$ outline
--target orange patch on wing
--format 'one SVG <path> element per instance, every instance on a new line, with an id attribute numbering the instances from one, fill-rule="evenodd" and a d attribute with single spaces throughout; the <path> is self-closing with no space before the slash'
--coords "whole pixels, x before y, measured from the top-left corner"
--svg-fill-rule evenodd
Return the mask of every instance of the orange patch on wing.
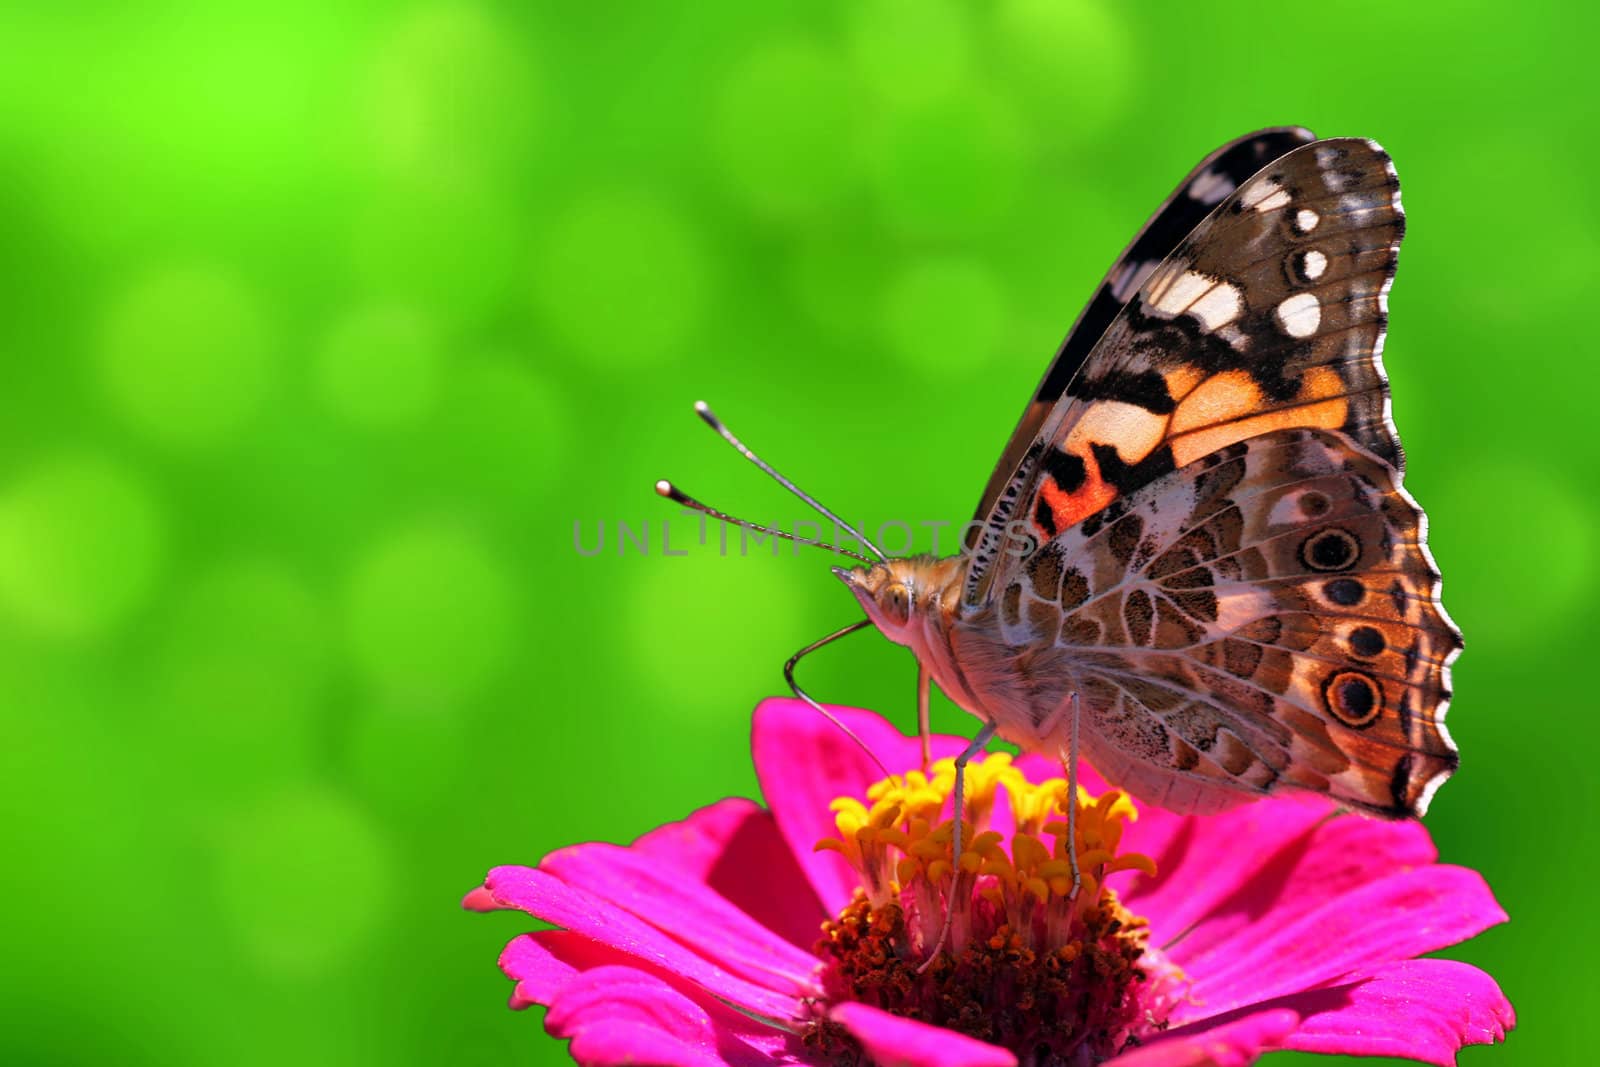
<path id="1" fill-rule="evenodd" d="M 1204 372 L 1196 366 L 1181 366 L 1164 374 L 1169 396 L 1180 402 L 1205 378 Z"/>
<path id="2" fill-rule="evenodd" d="M 1045 478 L 1039 489 L 1058 531 L 1071 527 L 1114 502 L 1119 492 L 1104 480 L 1090 445 L 1111 445 L 1127 465 L 1140 462 L 1163 444 L 1171 446 L 1174 464 L 1179 468 L 1229 445 L 1276 430 L 1290 428 L 1340 428 L 1349 415 L 1342 379 L 1330 368 L 1315 368 L 1306 374 L 1294 403 L 1261 412 L 1265 397 L 1247 371 L 1228 371 L 1206 376 L 1196 368 L 1181 367 L 1165 374 L 1169 393 L 1180 402 L 1171 416 L 1159 416 L 1135 404 L 1102 400 L 1088 407 L 1068 431 L 1062 450 L 1083 459 L 1086 479 L 1078 489 L 1069 493 Z"/>
<path id="3" fill-rule="evenodd" d="M 1180 467 L 1229 445 L 1276 430 L 1294 428 L 1338 429 L 1347 419 L 1349 403 L 1343 394 L 1344 384 L 1335 371 L 1327 367 L 1311 370 L 1304 378 L 1300 392 L 1292 405 L 1250 416 L 1248 412 L 1259 405 L 1260 394 L 1246 372 L 1224 372 L 1202 384 L 1174 413 L 1171 444 L 1175 465 Z"/>
<path id="4" fill-rule="evenodd" d="M 1218 373 L 1207 378 L 1186 395 L 1171 417 L 1171 432 L 1177 435 L 1247 416 L 1261 406 L 1262 394 L 1249 373 L 1240 369 Z"/>
<path id="5" fill-rule="evenodd" d="M 1110 504 L 1118 495 L 1116 489 L 1104 481 L 1093 455 L 1080 453 L 1086 467 L 1086 480 L 1076 491 L 1069 493 L 1059 488 L 1047 477 L 1040 485 L 1041 496 L 1051 511 L 1056 530 L 1065 530 Z M 1041 533 L 1048 535 L 1049 531 L 1041 529 Z"/>

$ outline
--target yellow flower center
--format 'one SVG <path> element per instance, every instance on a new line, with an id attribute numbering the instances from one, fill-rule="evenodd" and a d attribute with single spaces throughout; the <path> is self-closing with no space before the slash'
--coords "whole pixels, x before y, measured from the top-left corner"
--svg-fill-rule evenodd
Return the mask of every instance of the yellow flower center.
<path id="1" fill-rule="evenodd" d="M 840 852 L 862 879 L 857 898 L 825 926 L 817 948 L 826 1000 L 857 1000 L 1009 1047 L 1030 1061 L 1043 1049 L 1065 1061 L 1075 1057 L 1091 1063 L 1115 1054 L 1161 1023 L 1170 988 L 1181 976 L 1149 948 L 1147 924 L 1127 911 L 1104 880 L 1116 871 L 1136 869 L 1154 877 L 1155 865 L 1146 855 L 1118 852 L 1125 825 L 1138 817 L 1132 802 L 1117 789 L 1095 796 L 1080 787 L 1074 799 L 1064 778 L 1031 783 L 1004 753 L 967 765 L 960 858 L 954 852 L 955 819 L 947 811 L 956 778 L 952 759 L 872 784 L 863 800 L 842 796 L 832 803 L 838 835 L 818 842 L 817 849 Z M 849 1039 L 820 1013 L 807 1038 L 825 1051 L 849 1054 Z M 1012 817 L 1009 836 L 991 827 L 1003 799 Z M 1076 839 L 1068 841 L 1068 800 L 1076 803 Z M 931 959 L 949 912 L 949 933 L 936 959 Z M 1074 890 L 1069 848 L 1075 854 L 1082 883 Z M 1152 971 L 1161 995 L 1149 997 Z"/>

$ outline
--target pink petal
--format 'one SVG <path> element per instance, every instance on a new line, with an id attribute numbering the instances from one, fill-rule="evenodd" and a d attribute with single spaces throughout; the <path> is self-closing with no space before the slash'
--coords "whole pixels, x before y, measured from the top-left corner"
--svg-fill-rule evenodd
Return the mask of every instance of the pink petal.
<path id="1" fill-rule="evenodd" d="M 736 1039 L 707 1035 L 690 1041 L 647 1024 L 603 1020 L 591 1024 L 574 1036 L 569 1046 L 569 1056 L 583 1067 L 636 1067 L 642 1063 L 656 1067 L 757 1067 L 795 1061 L 787 1058 L 779 1059 L 743 1045 Z"/>
<path id="2" fill-rule="evenodd" d="M 478 886 L 468 892 L 463 899 L 461 905 L 463 909 L 481 912 L 500 911 L 502 907 L 484 887 Z"/>
<path id="3" fill-rule="evenodd" d="M 779 990 L 783 982 L 758 984 L 736 976 L 616 905 L 543 871 L 517 866 L 502 866 L 491 870 L 485 884 L 500 905 L 518 908 L 550 923 L 614 947 L 701 986 L 719 998 L 767 1018 L 784 1019 L 794 1017 L 800 1008 L 794 994 Z"/>
<path id="4" fill-rule="evenodd" d="M 787 1060 L 793 1038 L 787 1032 L 767 1026 L 733 1010 L 668 974 L 610 947 L 566 930 L 546 930 L 514 938 L 501 955 L 501 969 L 518 983 L 510 1005 L 516 1009 L 540 1003 L 553 1008 L 546 1018 L 547 1029 L 557 1036 L 585 1035 L 581 1063 L 619 1062 L 606 1057 L 654 1042 L 692 1037 L 691 1047 L 703 1043 L 702 1038 L 714 1037 L 724 1051 L 723 1063 L 768 1062 Z M 662 1010 L 665 1020 L 654 1028 L 665 1032 L 665 1037 L 640 1034 L 637 1028 L 649 1025 L 649 1011 Z"/>
<path id="5" fill-rule="evenodd" d="M 628 911 L 668 935 L 682 941 L 731 972 L 758 983 L 788 991 L 811 988 L 817 958 L 781 938 L 684 871 L 651 856 L 610 844 L 592 843 L 560 849 L 544 857 L 538 868 Z"/>
<path id="6" fill-rule="evenodd" d="M 849 902 L 860 880 L 837 853 L 813 851 L 817 841 L 837 834 L 829 804 L 838 796 L 864 797 L 867 787 L 884 774 L 855 743 L 803 701 L 772 697 L 755 708 L 752 748 L 757 774 L 779 828 L 829 916 L 836 914 Z M 920 741 L 902 734 L 879 715 L 858 709 L 829 707 L 894 774 L 921 766 Z M 934 759 L 957 755 L 967 742 L 940 734 L 933 739 Z"/>
<path id="7" fill-rule="evenodd" d="M 881 1067 L 1016 1067 L 1017 1059 L 1010 1051 L 953 1031 L 893 1015 L 865 1004 L 849 1002 L 837 1005 L 830 1012 L 830 1018 L 844 1026 L 860 1043 L 872 1060 Z"/>
<path id="8" fill-rule="evenodd" d="M 508 1005 L 515 1010 L 522 1010 L 534 1005 L 549 1005 L 562 988 L 582 970 L 603 963 L 623 962 L 629 957 L 589 939 L 566 931 L 552 930 L 518 936 L 508 943 L 498 959 L 503 973 L 517 982 Z"/>
<path id="9" fill-rule="evenodd" d="M 1289 796 L 1253 802 L 1207 818 L 1162 818 L 1148 808 L 1140 808 L 1140 819 L 1131 826 L 1122 848 L 1146 853 L 1155 860 L 1159 874 L 1156 880 L 1141 879 L 1124 894 L 1131 910 L 1149 920 L 1157 941 L 1178 936 L 1255 883 L 1273 856 L 1286 845 L 1298 839 L 1329 814 L 1331 805 L 1321 797 Z"/>
<path id="10" fill-rule="evenodd" d="M 699 875 L 702 881 L 717 865 L 730 841 L 749 818 L 765 811 L 756 802 L 742 797 L 729 797 L 700 808 L 681 821 L 664 824 L 642 834 L 630 848 Z"/>
<path id="11" fill-rule="evenodd" d="M 1502 1041 L 1515 1023 L 1514 1010 L 1492 977 L 1469 964 L 1447 960 L 1408 960 L 1375 968 L 1358 979 L 1333 987 L 1285 997 L 1280 1003 L 1296 1008 L 1304 1020 L 1284 1046 L 1310 1052 L 1409 1058 L 1446 1067 L 1455 1063 L 1457 1050 L 1468 1044 L 1490 1044 Z"/>
<path id="12" fill-rule="evenodd" d="M 631 846 L 634 851 L 664 863 L 670 863 L 713 890 L 768 929 L 808 952 L 819 936 L 820 923 L 827 917 L 769 811 L 747 798 L 729 798 L 700 809 L 681 822 L 666 824 L 644 835 Z"/>
<path id="13" fill-rule="evenodd" d="M 1152 1039 L 1144 1046 L 1113 1058 L 1107 1064 L 1119 1067 L 1243 1067 L 1254 1062 L 1264 1052 L 1281 1046 L 1300 1020 L 1297 1013 L 1284 1007 L 1242 1014 L 1227 1020 L 1210 1020 L 1170 1031 Z"/>
<path id="14" fill-rule="evenodd" d="M 1181 1010 L 1190 1018 L 1212 1015 L 1314 987 L 1357 970 L 1409 958 L 1456 944 L 1507 918 L 1481 877 L 1476 871 L 1444 864 L 1397 872 L 1367 884 L 1284 923 L 1264 922 L 1253 928 L 1257 936 L 1239 938 L 1182 961 L 1194 981 L 1193 994 L 1199 1005 Z"/>
<path id="15" fill-rule="evenodd" d="M 1516 1020 L 1512 1008 L 1492 978 L 1472 966 L 1454 961 L 1426 959 L 1384 964 L 1328 987 L 1296 993 L 1231 1011 L 1168 1032 L 1141 1049 L 1111 1061 L 1121 1067 L 1172 1067 L 1181 1065 L 1249 1063 L 1261 1052 L 1282 1048 L 1329 1054 L 1402 1057 L 1449 1067 L 1461 1046 L 1499 1042 Z M 1229 1058 L 1204 1047 L 1218 1035 L 1250 1038 L 1235 1045 Z"/>
<path id="16" fill-rule="evenodd" d="M 714 1039 L 701 1038 L 686 1040 L 674 1033 L 658 1026 L 630 1021 L 601 1019 L 590 1023 L 573 1035 L 568 1051 L 574 1062 L 585 1067 L 634 1067 L 643 1063 L 657 1067 L 728 1067 L 733 1064 L 759 1064 L 773 1061 L 761 1059 L 727 1059 L 717 1053 Z"/>
<path id="17" fill-rule="evenodd" d="M 604 966 L 578 974 L 563 988 L 548 1010 L 544 1024 L 553 1037 L 571 1039 L 570 1053 L 577 1063 L 590 1067 L 645 1063 L 685 1067 L 760 1067 L 777 1062 L 773 1054 L 783 1052 L 784 1041 L 779 1035 L 763 1049 L 744 1040 L 752 1024 L 726 1009 L 698 1003 L 664 979 L 628 966 Z"/>
<path id="18" fill-rule="evenodd" d="M 1385 821 L 1349 814 L 1318 821 L 1309 831 L 1280 846 L 1236 893 L 1216 905 L 1170 954 L 1179 963 L 1207 956 L 1219 947 L 1233 942 L 1262 921 L 1279 925 L 1339 898 L 1361 886 L 1393 872 L 1432 864 L 1438 855 L 1427 832 L 1419 823 Z"/>

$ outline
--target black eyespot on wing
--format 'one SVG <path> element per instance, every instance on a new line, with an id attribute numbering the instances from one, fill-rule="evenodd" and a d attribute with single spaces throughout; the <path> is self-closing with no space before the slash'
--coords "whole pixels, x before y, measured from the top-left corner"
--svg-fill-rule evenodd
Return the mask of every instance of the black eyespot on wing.
<path id="1" fill-rule="evenodd" d="M 1345 570 L 1355 565 L 1360 556 L 1361 548 L 1359 539 L 1347 530 L 1337 527 L 1330 527 L 1314 533 L 1303 542 L 1300 549 L 1300 557 L 1303 564 L 1313 571 L 1326 572 Z"/>
<path id="2" fill-rule="evenodd" d="M 1349 646 L 1354 655 L 1364 658 L 1370 658 L 1381 654 L 1386 648 L 1386 640 L 1381 631 L 1371 626 L 1360 626 L 1351 631 L 1348 638 Z"/>
<path id="3" fill-rule="evenodd" d="M 1324 706 L 1336 720 L 1352 728 L 1363 728 L 1376 721 L 1382 710 L 1382 693 L 1376 681 L 1361 672 L 1348 670 L 1333 673 L 1323 685 Z"/>
<path id="4" fill-rule="evenodd" d="M 1365 596 L 1365 588 L 1358 580 L 1346 578 L 1329 581 L 1323 585 L 1323 592 L 1329 601 L 1340 606 L 1351 607 L 1360 604 Z"/>

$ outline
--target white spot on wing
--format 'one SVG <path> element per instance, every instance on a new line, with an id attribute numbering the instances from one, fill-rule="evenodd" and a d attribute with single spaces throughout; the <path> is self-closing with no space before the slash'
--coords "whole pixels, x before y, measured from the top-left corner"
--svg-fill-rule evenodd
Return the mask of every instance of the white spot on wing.
<path id="1" fill-rule="evenodd" d="M 1302 234 L 1309 233 L 1317 227 L 1321 217 L 1315 212 L 1308 209 L 1302 209 L 1296 213 L 1295 222 L 1295 229 Z"/>
<path id="2" fill-rule="evenodd" d="M 1237 320 L 1242 310 L 1242 296 L 1237 286 L 1197 271 L 1184 271 L 1175 281 L 1151 293 L 1150 311 L 1170 318 L 1184 313 L 1194 316 L 1207 333 Z"/>
<path id="3" fill-rule="evenodd" d="M 1320 251 L 1313 249 L 1303 253 L 1301 267 L 1303 276 L 1310 280 L 1315 280 L 1321 277 L 1327 266 L 1326 256 Z"/>
<path id="4" fill-rule="evenodd" d="M 1265 212 L 1278 209 L 1288 205 L 1292 199 L 1276 180 L 1267 178 L 1246 186 L 1241 194 L 1240 201 L 1243 207 L 1253 208 L 1258 212 Z"/>
<path id="5" fill-rule="evenodd" d="M 1225 175 L 1215 171 L 1208 170 L 1198 177 L 1190 186 L 1188 190 L 1189 197 L 1207 205 L 1215 205 L 1232 193 L 1236 187 L 1232 180 Z"/>
<path id="6" fill-rule="evenodd" d="M 1262 200 L 1281 188 L 1276 181 L 1270 178 L 1265 178 L 1259 181 L 1249 184 L 1241 191 L 1240 200 L 1243 207 L 1252 208 Z"/>
<path id="7" fill-rule="evenodd" d="M 1283 300 L 1276 308 L 1276 314 L 1280 325 L 1286 333 L 1293 337 L 1300 338 L 1308 337 L 1315 333 L 1320 323 L 1320 303 L 1313 293 L 1297 293 Z"/>
<path id="8" fill-rule="evenodd" d="M 1229 283 L 1221 282 L 1187 308 L 1188 312 L 1196 317 L 1208 333 L 1234 321 L 1239 315 L 1242 307 L 1239 289 Z"/>
<path id="9" fill-rule="evenodd" d="M 1287 191 L 1279 189 L 1255 205 L 1255 210 L 1259 213 L 1275 210 L 1285 207 L 1291 202 L 1291 197 Z"/>
<path id="10" fill-rule="evenodd" d="M 1217 284 L 1217 280 L 1205 274 L 1193 271 L 1184 271 L 1178 278 L 1151 295 L 1153 308 L 1170 316 L 1175 316 L 1184 312 L 1197 300 Z"/>

